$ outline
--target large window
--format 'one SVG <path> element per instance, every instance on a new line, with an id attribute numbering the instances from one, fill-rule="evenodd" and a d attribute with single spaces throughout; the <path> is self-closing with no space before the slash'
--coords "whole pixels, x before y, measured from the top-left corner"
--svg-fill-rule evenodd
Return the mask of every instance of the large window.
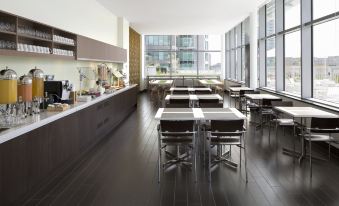
<path id="1" fill-rule="evenodd" d="M 217 35 L 179 35 L 175 36 L 167 35 L 145 35 L 145 75 L 193 75 L 202 74 L 221 75 L 221 36 Z"/>
<path id="2" fill-rule="evenodd" d="M 339 18 L 328 22 L 313 26 L 313 98 L 330 101 L 331 102 L 339 103 L 339 38 Z"/>
<path id="3" fill-rule="evenodd" d="M 285 20 L 284 18 L 285 25 L 285 29 L 287 29 L 300 25 L 301 21 L 301 17 L 300 0 L 286 0 L 284 1 L 285 15 L 284 13 Z"/>
<path id="4" fill-rule="evenodd" d="M 275 43 L 275 37 L 271 37 L 266 40 L 266 87 L 273 89 L 275 89 L 276 75 L 276 62 Z"/>
<path id="5" fill-rule="evenodd" d="M 302 94 L 301 93 L 301 48 L 300 31 L 296 31 L 294 32 L 285 34 L 285 69 L 284 73 L 285 85 L 285 91 L 291 93 L 298 95 Z"/>
<path id="6" fill-rule="evenodd" d="M 249 62 L 249 58 L 247 58 L 249 55 L 249 17 L 232 29 L 226 33 L 226 58 L 225 56 L 226 78 L 231 80 L 244 83 L 248 83 L 248 78 Z"/>
<path id="7" fill-rule="evenodd" d="M 313 19 L 317 19 L 324 16 L 334 13 L 339 11 L 339 0 L 313 0 Z"/>
<path id="8" fill-rule="evenodd" d="M 272 0 L 271 2 L 266 5 L 266 35 L 269 36 L 273 34 L 275 34 L 275 0 Z"/>

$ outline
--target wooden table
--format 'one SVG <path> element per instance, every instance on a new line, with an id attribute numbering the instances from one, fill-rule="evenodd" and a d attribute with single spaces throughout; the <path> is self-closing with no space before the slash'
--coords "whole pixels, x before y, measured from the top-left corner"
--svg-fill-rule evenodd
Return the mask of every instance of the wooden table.
<path id="1" fill-rule="evenodd" d="M 153 80 L 155 81 L 151 81 L 148 83 L 152 85 L 165 86 L 169 86 L 173 84 L 173 80 Z"/>
<path id="2" fill-rule="evenodd" d="M 209 86 L 209 87 L 213 85 L 215 86 L 216 85 L 222 85 L 223 83 L 221 81 L 213 79 L 211 80 L 205 79 L 200 80 L 198 81 L 203 85 Z"/>
<path id="3" fill-rule="evenodd" d="M 238 93 L 239 97 L 239 103 L 240 101 L 240 97 L 241 99 L 240 94 L 240 92 L 243 91 L 254 91 L 254 89 L 247 87 L 229 87 L 230 93 L 229 104 L 231 107 L 231 93 Z"/>
<path id="4" fill-rule="evenodd" d="M 318 109 L 311 107 L 275 107 L 276 110 L 280 112 L 284 113 L 292 117 L 294 118 L 292 119 L 300 118 L 300 122 L 302 127 L 305 127 L 307 123 L 306 120 L 313 117 L 320 118 L 335 118 L 339 117 L 338 115 L 328 112 Z M 305 146 L 304 139 L 302 139 L 301 143 L 301 151 L 299 159 L 300 163 L 305 156 Z M 295 152 L 285 148 L 283 149 L 284 153 L 291 154 L 295 155 Z M 302 138 L 304 138 L 304 129 L 301 130 L 302 134 Z"/>
<path id="5" fill-rule="evenodd" d="M 166 95 L 165 100 L 165 101 L 169 101 L 171 99 L 189 99 L 191 101 L 198 101 L 200 99 L 219 99 L 217 100 L 221 101 L 224 99 L 218 94 L 204 94 L 198 95 L 200 94 L 196 95 L 191 94 L 189 95 L 182 95 L 178 94 L 180 95 Z"/>
<path id="6" fill-rule="evenodd" d="M 187 88 L 175 87 L 171 87 L 170 90 L 171 92 L 176 91 L 186 91 L 190 92 L 201 91 L 210 91 L 210 92 L 212 91 L 211 88 L 206 88 L 208 87 L 204 88 L 193 88 L 191 87 Z"/>
<path id="7" fill-rule="evenodd" d="M 245 94 L 244 96 L 249 99 L 254 100 L 262 100 L 264 99 L 277 100 L 281 99 L 281 97 L 279 97 L 269 94 Z"/>

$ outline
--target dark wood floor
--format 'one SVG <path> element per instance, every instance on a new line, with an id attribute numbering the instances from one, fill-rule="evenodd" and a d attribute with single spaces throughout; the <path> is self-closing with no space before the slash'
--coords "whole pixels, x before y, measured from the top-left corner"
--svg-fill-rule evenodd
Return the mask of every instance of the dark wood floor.
<path id="1" fill-rule="evenodd" d="M 339 161 L 334 159 L 330 162 L 314 161 L 313 180 L 310 182 L 308 162 L 304 162 L 300 165 L 293 162 L 292 158 L 281 153 L 281 146 L 291 146 L 292 138 L 286 134 L 281 140 L 278 151 L 276 150 L 274 138 L 269 146 L 267 138 L 268 131 L 264 130 L 263 134 L 259 131 L 255 131 L 251 125 L 248 126 L 248 155 L 249 181 L 246 185 L 244 178 L 244 171 L 234 170 L 222 165 L 215 169 L 212 174 L 212 181 L 210 185 L 206 179 L 207 173 L 200 164 L 199 169 L 199 178 L 198 183 L 194 183 L 191 172 L 185 168 L 176 168 L 166 172 L 160 185 L 157 181 L 157 138 L 156 129 L 157 121 L 153 120 L 156 109 L 150 102 L 146 94 L 139 95 L 137 110 L 121 124 L 119 128 L 90 152 L 70 171 L 54 180 L 26 201 L 26 205 L 53 205 L 57 206 L 68 205 L 93 205 L 104 206 L 108 205 L 125 206 L 132 205 L 139 206 L 148 205 L 152 206 L 165 205 L 282 205 L 339 205 Z M 237 162 L 239 153 L 237 149 L 232 149 L 232 156 Z M 315 148 L 321 154 L 321 149 Z"/>

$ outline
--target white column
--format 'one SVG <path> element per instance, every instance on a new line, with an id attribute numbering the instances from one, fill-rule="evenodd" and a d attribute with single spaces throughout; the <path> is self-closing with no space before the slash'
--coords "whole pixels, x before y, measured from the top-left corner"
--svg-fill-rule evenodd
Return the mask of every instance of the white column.
<path id="1" fill-rule="evenodd" d="M 126 74 L 127 82 L 129 82 L 129 22 L 124 18 L 123 17 L 119 17 L 118 20 L 118 46 L 119 46 L 127 50 L 127 62 L 123 64 L 122 63 L 122 67 L 123 73 L 125 73 Z"/>
<path id="2" fill-rule="evenodd" d="M 250 32 L 249 36 L 250 40 L 250 87 L 252 88 L 256 88 L 258 87 L 257 82 L 258 77 L 257 62 L 257 52 L 258 42 L 257 44 L 258 39 L 257 28 L 258 20 L 258 16 L 257 11 L 253 11 L 250 15 Z"/>

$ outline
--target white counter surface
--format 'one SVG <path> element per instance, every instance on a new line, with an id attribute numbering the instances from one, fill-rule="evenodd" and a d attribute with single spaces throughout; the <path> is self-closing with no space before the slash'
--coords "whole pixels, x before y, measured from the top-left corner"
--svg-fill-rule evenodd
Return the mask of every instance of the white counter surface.
<path id="1" fill-rule="evenodd" d="M 116 95 L 132 88 L 136 87 L 136 85 L 132 85 L 121 89 L 111 94 L 105 94 L 92 100 L 88 102 L 79 102 L 74 105 L 71 105 L 71 108 L 65 111 L 61 112 L 42 112 L 41 114 L 37 115 L 30 116 L 25 119 L 23 124 L 16 126 L 2 132 L 0 132 L 0 144 L 10 140 L 26 133 L 55 121 L 62 118 L 95 104 L 105 100 Z"/>

